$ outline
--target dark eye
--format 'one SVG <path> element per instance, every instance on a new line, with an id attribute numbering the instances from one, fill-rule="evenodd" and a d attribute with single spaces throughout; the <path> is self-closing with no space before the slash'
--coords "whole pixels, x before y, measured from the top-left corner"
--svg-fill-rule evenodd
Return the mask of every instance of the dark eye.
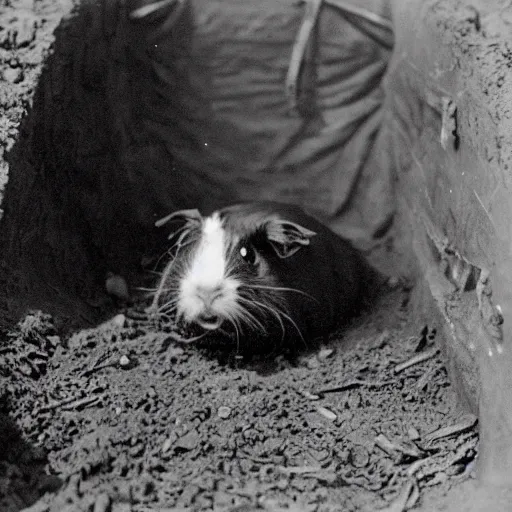
<path id="1" fill-rule="evenodd" d="M 239 250 L 241 256 L 247 263 L 251 265 L 255 265 L 257 261 L 257 254 L 253 247 L 249 245 L 243 245 L 245 246 L 241 246 L 240 251 Z"/>

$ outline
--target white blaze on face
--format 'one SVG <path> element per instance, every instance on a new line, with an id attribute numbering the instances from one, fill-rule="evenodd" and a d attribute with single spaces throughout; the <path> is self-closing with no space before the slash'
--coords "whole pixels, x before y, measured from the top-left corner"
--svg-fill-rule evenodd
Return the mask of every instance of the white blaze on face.
<path id="1" fill-rule="evenodd" d="M 227 235 L 219 215 L 215 212 L 213 215 L 204 219 L 198 245 L 192 256 L 190 264 L 182 280 L 180 287 L 178 305 L 178 313 L 188 322 L 196 322 L 206 328 L 214 329 L 236 308 L 236 291 L 238 284 L 236 280 L 226 277 L 227 257 L 226 253 L 227 241 Z"/>

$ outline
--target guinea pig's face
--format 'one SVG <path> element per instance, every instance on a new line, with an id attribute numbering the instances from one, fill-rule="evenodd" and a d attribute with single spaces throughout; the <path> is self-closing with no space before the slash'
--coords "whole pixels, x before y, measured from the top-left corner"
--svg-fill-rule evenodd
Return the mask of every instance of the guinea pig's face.
<path id="1" fill-rule="evenodd" d="M 190 253 L 188 262 L 182 275 L 178 293 L 177 312 L 186 322 L 199 324 L 203 328 L 212 330 L 218 328 L 225 319 L 236 317 L 238 313 L 238 290 L 241 284 L 240 276 L 233 272 L 235 264 L 231 246 L 233 242 L 226 231 L 219 214 L 214 214 L 202 221 L 197 245 Z M 239 247 L 239 259 L 253 250 L 245 247 Z M 255 266 L 256 260 L 247 263 Z M 241 260 L 237 266 L 243 265 Z"/>
<path id="2" fill-rule="evenodd" d="M 290 257 L 309 242 L 314 233 L 300 226 L 276 217 L 262 216 L 242 217 L 226 214 L 221 211 L 204 218 L 196 216 L 187 222 L 182 240 L 183 250 L 180 255 L 180 248 L 162 276 L 166 281 L 164 288 L 171 291 L 168 303 L 174 306 L 177 317 L 187 323 L 196 324 L 207 330 L 215 330 L 227 321 L 237 333 L 247 328 L 266 332 L 267 318 L 277 318 L 282 327 L 283 318 L 287 316 L 283 295 L 284 288 L 280 287 L 273 272 L 272 261 Z"/>

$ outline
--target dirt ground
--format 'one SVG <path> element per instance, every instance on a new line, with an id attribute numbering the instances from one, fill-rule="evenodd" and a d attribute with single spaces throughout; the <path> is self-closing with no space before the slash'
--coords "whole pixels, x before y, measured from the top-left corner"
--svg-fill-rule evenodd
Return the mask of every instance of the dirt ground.
<path id="1" fill-rule="evenodd" d="M 408 316 L 407 292 L 392 289 L 342 333 L 292 354 L 245 356 L 219 339 L 184 345 L 176 341 L 173 332 L 143 320 L 139 310 L 127 310 L 101 326 L 76 333 L 68 339 L 58 336 L 50 317 L 39 312 L 27 316 L 16 329 L 6 334 L 2 344 L 2 409 L 6 415 L 4 430 L 13 439 L 2 456 L 1 510 L 15 511 L 51 490 L 33 510 L 134 510 L 287 510 L 374 510 L 389 506 L 389 510 L 404 510 L 419 503 L 427 507 L 432 495 L 438 495 L 470 477 L 477 447 L 476 418 L 458 411 L 433 331 L 426 326 L 417 336 L 403 337 Z"/>
<path id="2" fill-rule="evenodd" d="M 186 345 L 180 343 L 170 329 L 146 322 L 138 309 L 123 309 L 106 324 L 70 334 L 60 330 L 46 312 L 29 313 L 18 325 L 0 332 L 0 510 L 8 512 L 29 508 L 31 512 L 81 511 L 222 510 L 375 511 L 398 512 L 412 508 L 423 511 L 470 510 L 459 503 L 474 490 L 473 468 L 478 449 L 477 418 L 460 411 L 439 350 L 442 335 L 432 323 L 410 335 L 409 290 L 388 288 L 374 305 L 344 330 L 292 353 L 245 356 L 236 346 L 217 339 Z M 42 0 L 0 0 L 0 203 L 9 168 L 5 158 L 16 140 L 18 126 L 30 102 L 55 29 L 73 2 Z"/>

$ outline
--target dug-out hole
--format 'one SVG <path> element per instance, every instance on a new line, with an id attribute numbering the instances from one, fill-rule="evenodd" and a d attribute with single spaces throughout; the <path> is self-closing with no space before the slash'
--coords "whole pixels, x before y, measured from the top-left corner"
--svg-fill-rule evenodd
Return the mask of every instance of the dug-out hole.
<path id="1" fill-rule="evenodd" d="M 32 107 L 24 120 L 17 143 L 9 155 L 10 175 L 4 206 L 1 239 L 5 260 L 1 275 L 6 293 L 1 299 L 0 319 L 4 325 L 11 325 L 29 308 L 43 306 L 65 325 L 74 327 L 95 323 L 115 309 L 116 303 L 105 294 L 105 280 L 109 272 L 124 276 L 132 284 L 136 285 L 144 261 L 165 250 L 166 236 L 154 227 L 154 221 L 175 209 L 201 205 L 208 207 L 232 200 L 231 190 L 220 191 L 222 197 L 204 193 L 205 183 L 190 187 L 185 166 L 173 158 L 165 144 L 165 137 L 159 138 L 143 127 L 144 114 L 139 100 L 155 77 L 146 55 L 147 50 L 144 27 L 129 22 L 126 13 L 130 2 L 83 2 L 77 15 L 63 21 L 56 34 L 55 45 L 42 73 Z M 181 36 L 176 42 L 178 46 L 187 42 Z M 166 120 L 172 130 L 173 118 Z M 468 289 L 472 289 L 471 279 L 467 279 Z"/>

